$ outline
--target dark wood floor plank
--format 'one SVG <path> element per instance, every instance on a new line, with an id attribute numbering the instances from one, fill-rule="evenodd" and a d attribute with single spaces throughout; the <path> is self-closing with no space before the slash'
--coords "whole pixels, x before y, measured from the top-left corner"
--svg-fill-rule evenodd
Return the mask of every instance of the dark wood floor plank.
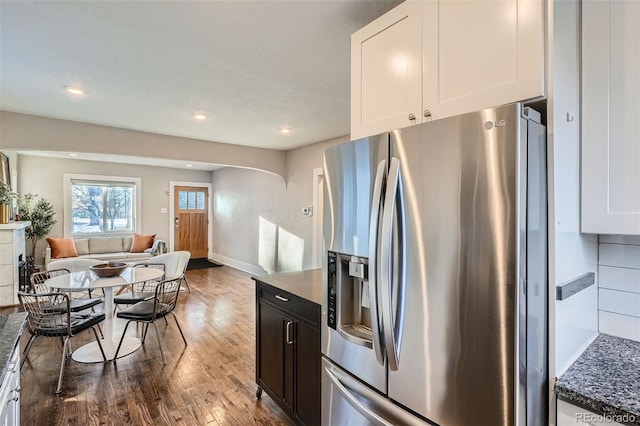
<path id="1" fill-rule="evenodd" d="M 255 398 L 255 290 L 248 274 L 226 267 L 187 271 L 192 293 L 182 292 L 175 311 L 189 345 L 185 347 L 173 318 L 158 323 L 168 364 L 163 366 L 155 333 L 151 325 L 143 348 L 113 363 L 80 364 L 69 360 L 65 369 L 62 395 L 55 395 L 62 345 L 55 339 L 41 337 L 36 340 L 21 373 L 22 388 L 21 408 L 22 424 L 55 425 L 292 425 L 290 421 L 265 393 L 261 401 Z M 93 340 L 92 334 L 86 332 L 73 338 L 73 349 Z M 125 322 L 116 319 L 116 336 L 121 335 Z M 132 323 L 127 333 L 133 335 L 139 331 Z M 25 347 L 28 337 L 26 332 L 21 341 L 21 350 Z M 16 308 L 0 309 L 0 314 L 12 313 Z"/>

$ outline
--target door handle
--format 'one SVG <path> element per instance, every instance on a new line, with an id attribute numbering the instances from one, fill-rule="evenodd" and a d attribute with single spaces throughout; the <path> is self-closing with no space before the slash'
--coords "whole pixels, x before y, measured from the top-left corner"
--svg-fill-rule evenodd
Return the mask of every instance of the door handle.
<path id="1" fill-rule="evenodd" d="M 290 345 L 294 343 L 294 340 L 291 339 L 291 327 L 293 324 L 293 322 L 292 321 L 288 321 L 286 324 L 286 344 Z"/>
<path id="2" fill-rule="evenodd" d="M 335 388 L 342 397 L 349 402 L 349 404 L 361 414 L 374 424 L 385 426 L 393 426 L 393 425 L 377 414 L 369 409 L 355 396 L 347 388 L 336 375 L 325 366 L 324 369 L 326 375 L 335 387 Z"/>
<path id="3" fill-rule="evenodd" d="M 372 329 L 372 345 L 377 360 L 380 365 L 384 365 L 384 357 L 380 332 L 381 328 L 380 323 L 380 318 L 379 299 L 380 293 L 378 289 L 378 277 L 379 273 L 378 266 L 378 231 L 380 224 L 380 217 L 384 182 L 386 171 L 386 160 L 379 161 L 374 184 L 372 204 L 371 205 L 369 237 L 369 260 L 368 264 L 369 276 L 368 284 L 369 288 L 370 308 Z"/>
<path id="4" fill-rule="evenodd" d="M 275 298 L 279 300 L 284 302 L 288 302 L 289 299 L 281 296 L 279 295 L 275 295 Z"/>
<path id="5" fill-rule="evenodd" d="M 11 390 L 10 393 L 10 397 L 7 401 L 7 403 L 15 401 L 18 401 L 20 396 L 21 387 L 18 384 L 18 386 Z"/>
<path id="6" fill-rule="evenodd" d="M 405 247 L 404 218 L 404 201 L 402 193 L 402 182 L 400 170 L 400 161 L 395 157 L 391 159 L 384 203 L 382 226 L 381 251 L 381 270 L 382 316 L 387 356 L 390 370 L 394 371 L 398 369 L 404 316 L 404 294 L 405 290 L 404 251 Z M 397 206 L 401 212 L 398 216 L 399 224 L 396 237 L 400 240 L 396 246 L 399 252 L 398 264 L 392 264 L 392 259 L 396 258 L 393 253 L 394 219 Z M 395 318 L 393 316 L 394 310 L 392 306 L 393 301 L 392 292 L 395 287 L 397 291 Z"/>

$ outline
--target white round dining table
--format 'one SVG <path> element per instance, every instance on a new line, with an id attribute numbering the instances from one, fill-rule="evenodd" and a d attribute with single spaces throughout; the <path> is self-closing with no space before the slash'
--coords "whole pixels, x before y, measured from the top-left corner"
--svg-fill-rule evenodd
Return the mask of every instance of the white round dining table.
<path id="1" fill-rule="evenodd" d="M 164 271 L 153 268 L 141 268 L 127 267 L 120 276 L 109 278 L 99 278 L 91 271 L 74 272 L 69 274 L 60 275 L 46 280 L 45 283 L 49 288 L 62 290 L 71 292 L 76 291 L 84 291 L 101 288 L 104 292 L 105 298 L 104 308 L 105 318 L 103 330 L 104 337 L 101 342 L 107 360 L 113 360 L 120 338 L 114 336 L 113 323 L 113 288 L 161 278 Z M 96 341 L 94 341 L 78 348 L 72 353 L 72 359 L 78 362 L 88 363 L 105 362 Z M 138 337 L 126 336 L 122 344 L 118 358 L 127 355 L 138 349 L 141 345 L 141 341 Z"/>

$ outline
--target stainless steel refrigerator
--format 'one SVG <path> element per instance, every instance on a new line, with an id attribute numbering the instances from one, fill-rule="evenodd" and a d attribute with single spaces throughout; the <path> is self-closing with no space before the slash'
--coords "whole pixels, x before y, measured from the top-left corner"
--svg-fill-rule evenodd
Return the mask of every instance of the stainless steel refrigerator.
<path id="1" fill-rule="evenodd" d="M 322 423 L 326 425 L 400 424 L 435 424 L 443 426 L 541 426 L 547 424 L 547 261 L 546 134 L 538 113 L 518 103 L 418 125 L 328 148 L 324 155 L 324 243 L 322 329 Z"/>

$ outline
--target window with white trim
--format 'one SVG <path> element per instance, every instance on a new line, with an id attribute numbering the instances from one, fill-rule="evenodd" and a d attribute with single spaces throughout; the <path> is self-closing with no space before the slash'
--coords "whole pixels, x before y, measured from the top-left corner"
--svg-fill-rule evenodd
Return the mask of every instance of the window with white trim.
<path id="1" fill-rule="evenodd" d="M 65 174 L 66 188 L 65 203 L 68 207 L 65 211 L 66 227 L 64 234 L 74 236 L 104 234 L 130 234 L 136 232 L 138 228 L 136 219 L 140 202 L 140 178 L 130 178 L 103 176 L 77 175 Z"/>

